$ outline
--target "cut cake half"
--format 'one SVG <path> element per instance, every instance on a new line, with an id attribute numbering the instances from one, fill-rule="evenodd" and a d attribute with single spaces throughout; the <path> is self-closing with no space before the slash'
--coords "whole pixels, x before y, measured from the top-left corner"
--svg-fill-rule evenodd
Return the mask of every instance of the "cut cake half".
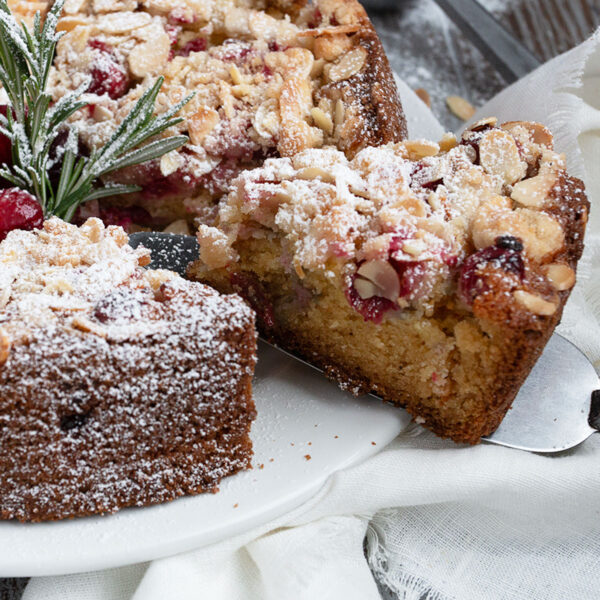
<path id="1" fill-rule="evenodd" d="M 447 134 L 441 142 L 413 141 L 362 150 L 351 162 L 335 149 L 309 150 L 290 158 L 267 160 L 262 168 L 243 173 L 221 204 L 213 226 L 200 226 L 201 259 L 190 268 L 190 275 L 225 291 L 239 291 L 257 311 L 262 334 L 324 369 L 341 386 L 355 393 L 372 392 L 407 409 L 419 423 L 458 442 L 474 443 L 496 429 L 560 319 L 575 278 L 589 207 L 582 182 L 566 174 L 564 157 L 554 152 L 552 134 L 539 123 L 515 122 L 498 126 L 494 118 L 474 124 L 459 140 Z"/>

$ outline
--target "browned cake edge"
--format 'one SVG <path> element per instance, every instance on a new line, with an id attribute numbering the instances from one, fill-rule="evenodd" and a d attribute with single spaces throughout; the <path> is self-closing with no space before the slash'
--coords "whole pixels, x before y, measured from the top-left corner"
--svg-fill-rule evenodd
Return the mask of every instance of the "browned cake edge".
<path id="1" fill-rule="evenodd" d="M 229 315 L 238 305 L 236 321 L 220 328 L 215 342 L 227 344 L 228 356 L 219 356 L 196 344 L 190 324 L 184 321 L 176 341 L 171 334 L 130 339 L 106 341 L 89 333 L 87 339 L 76 332 L 53 333 L 49 338 L 43 330 L 13 348 L 5 370 L 0 372 L 2 415 L 0 428 L 7 436 L 12 427 L 15 441 L 21 425 L 32 439 L 46 440 L 44 444 L 22 444 L 4 447 L 0 462 L 0 519 L 39 522 L 113 513 L 124 508 L 168 502 L 182 496 L 216 491 L 223 478 L 251 467 L 252 443 L 249 434 L 256 412 L 252 394 L 252 379 L 256 357 L 256 334 L 253 314 L 234 296 L 219 299 L 229 305 Z M 192 370 L 197 362 L 217 374 L 211 377 L 218 400 L 204 387 L 202 377 L 191 380 L 198 390 L 172 386 L 159 377 L 185 367 Z M 205 297 L 217 297 L 218 293 L 199 283 L 181 282 L 182 287 L 173 294 L 166 283 L 167 302 L 183 294 L 184 305 L 193 300 L 201 306 Z M 148 360 L 154 365 L 169 348 L 183 356 L 164 360 L 158 371 L 148 372 L 143 365 Z M 135 358 L 135 386 L 118 376 L 131 368 L 132 354 Z M 29 381 L 12 396 L 5 391 L 18 381 Z M 191 420 L 196 423 L 196 435 L 185 436 Z M 160 433 L 154 445 L 144 429 Z M 185 414 L 175 407 L 197 401 Z M 139 390 L 125 402 L 129 387 Z M 169 431 L 176 431 L 183 439 L 171 439 Z M 147 422 L 140 424 L 131 415 L 141 415 Z M 79 433 L 90 424 L 95 428 L 91 433 Z M 10 419 L 23 414 L 24 423 Z M 40 381 L 46 385 L 42 393 L 38 393 Z M 133 434 L 134 446 L 125 447 Z M 232 380 L 232 371 L 240 372 L 236 380 Z M 40 356 L 48 358 L 40 364 Z"/>

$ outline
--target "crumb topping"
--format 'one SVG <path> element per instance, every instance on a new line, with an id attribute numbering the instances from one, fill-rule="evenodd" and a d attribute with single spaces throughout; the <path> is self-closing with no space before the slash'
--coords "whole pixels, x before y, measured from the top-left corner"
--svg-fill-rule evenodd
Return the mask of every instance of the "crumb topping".
<path id="1" fill-rule="evenodd" d="M 281 1 L 273 4 L 262 0 L 68 0 L 57 29 L 67 32 L 57 47 L 57 55 L 49 83 L 55 99 L 91 80 L 86 98 L 90 104 L 73 117 L 85 146 L 93 148 L 103 145 L 150 83 L 160 74 L 166 79 L 156 105 L 163 112 L 193 92 L 195 96 L 181 112 L 184 121 L 168 134 L 188 133 L 190 143 L 143 168 L 128 169 L 114 176 L 121 181 L 143 185 L 145 200 L 183 197 L 187 213 L 197 215 L 208 200 L 226 192 L 229 182 L 241 169 L 254 166 L 270 155 L 290 156 L 305 149 L 333 145 L 352 154 L 374 137 L 379 126 L 373 119 L 368 81 L 384 67 L 370 64 L 374 33 L 365 13 L 357 2 L 342 3 L 323 0 L 313 3 Z M 381 76 L 376 86 L 389 104 L 396 95 L 389 72 L 387 84 Z M 400 140 L 401 117 L 385 125 Z M 150 203 L 150 211 L 161 212 Z"/>
<path id="2" fill-rule="evenodd" d="M 514 300 L 538 314 L 551 314 L 559 304 L 555 291 L 563 287 L 557 282 L 550 289 L 545 273 L 564 274 L 564 286 L 575 283 L 571 266 L 560 262 L 559 255 L 565 246 L 565 233 L 560 219 L 550 205 L 565 171 L 564 157 L 554 152 L 550 133 L 540 124 L 521 122 L 497 126 L 496 119 L 487 119 L 472 126 L 459 140 L 448 134 L 439 144 L 420 139 L 376 148 L 365 148 L 351 160 L 335 149 L 310 149 L 290 158 L 270 159 L 260 168 L 240 174 L 227 197 L 221 201 L 214 226 L 201 225 L 198 233 L 202 260 L 208 270 L 222 268 L 235 271 L 238 255 L 235 246 L 248 239 L 270 238 L 280 240 L 283 257 L 300 282 L 309 271 L 318 271 L 348 287 L 348 301 L 360 312 L 367 312 L 372 298 L 389 303 L 382 306 L 393 313 L 409 308 L 430 312 L 439 298 L 458 292 L 458 300 L 470 305 L 488 290 L 484 271 L 489 265 L 511 293 L 520 290 L 540 300 L 532 303 L 530 297 L 517 293 Z"/>

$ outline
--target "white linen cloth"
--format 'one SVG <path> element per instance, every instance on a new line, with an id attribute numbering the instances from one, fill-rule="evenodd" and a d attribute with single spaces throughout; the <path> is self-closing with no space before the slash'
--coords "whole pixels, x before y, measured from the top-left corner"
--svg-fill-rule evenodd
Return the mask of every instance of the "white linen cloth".
<path id="1" fill-rule="evenodd" d="M 557 456 L 543 456 L 486 445 L 458 447 L 423 431 L 420 435 L 403 434 L 375 457 L 332 476 L 317 496 L 296 511 L 243 535 L 206 548 L 143 565 L 80 575 L 32 579 L 25 592 L 24 600 L 221 600 L 375 600 L 381 597 L 365 558 L 363 539 L 367 536 L 367 558 L 378 576 L 399 598 L 407 600 L 494 599 L 597 599 L 600 594 L 600 435 L 595 435 L 573 451 Z M 561 332 L 578 345 L 600 368 L 600 33 L 503 92 L 479 111 L 479 115 L 496 115 L 502 120 L 540 120 L 555 133 L 557 149 L 567 153 L 570 171 L 584 179 L 593 205 L 587 238 L 587 248 L 577 285 L 562 322 Z M 407 87 L 400 86 L 413 137 L 437 137 L 442 129 Z"/>

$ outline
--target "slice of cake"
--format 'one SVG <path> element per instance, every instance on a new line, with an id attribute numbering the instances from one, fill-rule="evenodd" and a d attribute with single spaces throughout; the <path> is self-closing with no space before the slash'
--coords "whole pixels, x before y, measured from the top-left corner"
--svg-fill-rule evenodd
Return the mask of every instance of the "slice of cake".
<path id="1" fill-rule="evenodd" d="M 59 43 L 50 86 L 56 101 L 91 78 L 86 97 L 90 105 L 73 117 L 81 136 L 82 152 L 103 145 L 143 92 L 159 75 L 165 78 L 157 109 L 163 112 L 194 92 L 195 96 L 180 113 L 184 120 L 173 133 L 187 133 L 190 143 L 159 160 L 115 173 L 113 180 L 142 186 L 141 193 L 85 206 L 84 215 L 99 215 L 107 222 L 164 227 L 174 221 L 202 216 L 241 170 L 262 164 L 266 157 L 289 156 L 305 149 L 333 145 L 351 157 L 364 146 L 399 141 L 405 136 L 405 123 L 392 74 L 379 40 L 363 8 L 354 0 L 215 0 L 93 1 L 67 1 L 57 29 L 67 33 Z"/>
<path id="2" fill-rule="evenodd" d="M 250 391 L 257 345 L 253 314 L 240 297 L 222 295 L 204 285 L 183 280 L 172 272 L 143 270 L 150 258 L 147 249 L 133 250 L 122 228 L 105 228 L 98 219 L 89 219 L 80 229 L 52 217 L 36 232 L 12 231 L 0 245 L 0 518 L 39 521 L 115 512 L 123 507 L 148 505 L 206 491 L 216 491 L 221 478 L 250 467 L 252 448 L 249 431 L 256 412 Z"/>
<path id="3" fill-rule="evenodd" d="M 257 311 L 262 334 L 325 369 L 332 378 L 354 393 L 373 391 L 385 399 L 406 407 L 419 423 L 458 442 L 474 443 L 497 427 L 555 327 L 575 280 L 576 264 L 581 255 L 589 205 L 582 182 L 566 175 L 564 157 L 554 152 L 552 135 L 541 124 L 521 122 L 497 126 L 494 118 L 475 124 L 460 140 L 447 135 L 440 144 L 418 140 L 362 150 L 351 162 L 338 150 L 308 150 L 293 157 L 267 160 L 262 168 L 240 174 L 230 194 L 222 200 L 214 226 L 200 226 L 201 260 L 190 268 L 191 275 L 224 291 L 238 291 Z"/>

